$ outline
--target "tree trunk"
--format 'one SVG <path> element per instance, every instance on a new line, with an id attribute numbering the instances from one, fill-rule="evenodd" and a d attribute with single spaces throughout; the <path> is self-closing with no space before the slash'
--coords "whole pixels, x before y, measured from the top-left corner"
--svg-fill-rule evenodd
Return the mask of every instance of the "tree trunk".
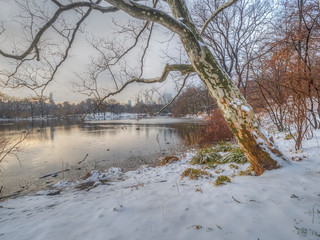
<path id="1" fill-rule="evenodd" d="M 253 111 L 231 79 L 220 66 L 210 50 L 203 42 L 193 23 L 186 6 L 184 0 L 168 0 L 172 12 L 175 18 L 183 21 L 193 33 L 193 37 L 180 36 L 182 43 L 195 70 L 208 89 L 213 98 L 215 99 L 227 122 L 230 128 L 234 134 L 240 146 L 257 175 L 261 175 L 266 170 L 276 169 L 280 167 L 286 159 L 284 155 L 279 151 L 275 145 L 261 129 Z"/>

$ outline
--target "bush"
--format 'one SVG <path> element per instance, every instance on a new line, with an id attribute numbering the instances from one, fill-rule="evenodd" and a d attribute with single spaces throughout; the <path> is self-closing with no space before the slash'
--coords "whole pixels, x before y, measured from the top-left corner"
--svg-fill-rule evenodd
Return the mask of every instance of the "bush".
<path id="1" fill-rule="evenodd" d="M 209 143 L 216 143 L 216 142 L 224 140 L 225 141 L 229 140 L 229 141 L 233 139 L 233 134 L 227 124 L 220 110 L 214 110 L 209 118 L 207 122 L 207 125 L 200 131 L 199 142 L 200 145 L 205 145 Z"/>

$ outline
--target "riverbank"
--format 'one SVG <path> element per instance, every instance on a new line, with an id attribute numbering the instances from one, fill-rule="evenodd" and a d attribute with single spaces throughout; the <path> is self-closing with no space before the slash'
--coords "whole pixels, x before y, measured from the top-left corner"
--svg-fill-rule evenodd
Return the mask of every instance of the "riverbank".
<path id="1" fill-rule="evenodd" d="M 239 176 L 239 172 L 248 166 L 240 164 L 238 170 L 228 164 L 222 165 L 216 169 L 207 170 L 212 176 L 191 180 L 187 177 L 181 178 L 183 171 L 191 166 L 190 160 L 194 153 L 190 152 L 179 156 L 180 160 L 160 167 L 142 167 L 137 170 L 125 173 L 114 167 L 105 172 L 93 172 L 87 179 L 80 182 L 70 182 L 62 181 L 56 185 L 56 189 L 38 192 L 35 196 L 26 196 L 8 200 L 0 204 L 0 236 L 2 240 L 29 239 L 116 239 L 252 239 L 319 239 L 320 233 L 320 156 L 319 137 L 304 141 L 304 150 L 297 153 L 293 151 L 294 145 L 293 140 L 284 140 L 284 136 L 278 135 L 275 139 L 284 153 L 291 159 L 302 159 L 280 169 L 266 172 L 261 176 Z M 219 175 L 230 176 L 231 182 L 217 187 L 215 183 Z M 314 136 L 320 136 L 320 131 L 316 131 Z"/>

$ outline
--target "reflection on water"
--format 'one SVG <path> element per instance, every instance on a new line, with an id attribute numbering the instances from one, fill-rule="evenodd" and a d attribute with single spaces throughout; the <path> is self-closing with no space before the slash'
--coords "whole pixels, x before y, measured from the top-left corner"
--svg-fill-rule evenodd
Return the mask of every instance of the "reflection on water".
<path id="1" fill-rule="evenodd" d="M 17 134 L 22 131 L 34 130 L 23 144 L 24 151 L 19 156 L 19 161 L 13 157 L 8 158 L 1 164 L 0 181 L 0 186 L 3 185 L 4 189 L 3 195 L 22 189 L 38 188 L 44 185 L 49 185 L 61 179 L 73 180 L 78 179 L 87 172 L 96 169 L 104 169 L 112 166 L 124 168 L 125 170 L 135 168 L 143 164 L 152 164 L 156 162 L 160 156 L 174 153 L 194 142 L 194 138 L 195 134 L 199 129 L 203 122 L 168 118 L 158 118 L 154 119 L 101 121 L 97 122 L 55 121 L 20 122 L 13 124 L 8 123 L 0 124 L 0 129 L 2 134 Z M 71 169 L 70 171 L 59 174 L 57 178 L 49 177 L 39 181 L 39 177 L 51 173 L 63 170 L 64 169 Z"/>

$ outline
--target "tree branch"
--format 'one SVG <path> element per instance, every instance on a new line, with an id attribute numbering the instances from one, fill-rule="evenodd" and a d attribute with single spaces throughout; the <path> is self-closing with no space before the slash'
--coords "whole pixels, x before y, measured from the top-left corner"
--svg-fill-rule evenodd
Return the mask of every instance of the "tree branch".
<path id="1" fill-rule="evenodd" d="M 12 145 L 7 147 L 7 145 L 10 145 L 12 138 L 2 140 L 0 147 L 1 147 L 0 152 L 0 162 L 2 162 L 8 155 L 13 154 L 14 156 L 14 152 L 15 150 L 18 151 L 18 145 L 22 143 L 28 136 L 31 132 L 32 131 L 29 131 L 25 134 L 21 134 L 20 138 L 14 143 L 12 143 Z"/>
<path id="2" fill-rule="evenodd" d="M 157 78 L 147 79 L 140 78 L 134 79 L 132 80 L 139 83 L 159 83 L 164 82 L 167 78 L 170 72 L 177 71 L 179 71 L 182 75 L 189 74 L 193 72 L 195 72 L 193 67 L 191 66 L 193 65 L 183 64 L 178 64 L 168 65 L 168 63 L 165 67 L 163 72 L 161 76 Z"/>
<path id="3" fill-rule="evenodd" d="M 121 92 L 129 85 L 133 83 L 144 83 L 148 84 L 155 83 L 159 83 L 164 82 L 167 78 L 170 72 L 177 71 L 181 73 L 183 75 L 188 74 L 188 77 L 190 73 L 195 72 L 193 67 L 191 66 L 193 65 L 181 64 L 177 64 L 169 65 L 167 64 L 164 68 L 163 72 L 161 76 L 157 78 L 148 79 L 138 78 L 133 78 L 130 80 L 124 83 L 120 88 L 115 91 L 109 93 L 102 98 L 100 98 L 96 107 L 89 112 L 91 112 L 95 111 L 95 110 L 100 108 L 103 104 L 103 100 L 104 101 L 108 98 L 117 94 Z M 88 113 L 82 118 L 84 119 L 87 115 Z M 185 78 L 184 82 L 187 79 Z M 93 91 L 92 88 L 91 91 Z"/>
<path id="4" fill-rule="evenodd" d="M 220 12 L 229 7 L 238 1 L 239 0 L 230 0 L 230 1 L 224 4 L 217 9 L 205 22 L 200 33 L 202 35 L 210 22 L 211 21 L 217 16 Z"/>
<path id="5" fill-rule="evenodd" d="M 192 32 L 187 25 L 171 16 L 163 11 L 155 8 L 140 4 L 134 1 L 128 0 L 123 1 L 115 0 L 104 0 L 107 2 L 117 8 L 125 12 L 131 16 L 139 19 L 144 20 L 155 22 L 167 28 L 173 32 L 177 34 L 186 38 L 191 37 L 196 38 Z"/>
<path id="6" fill-rule="evenodd" d="M 71 10 L 80 7 L 88 7 L 99 11 L 103 13 L 113 12 L 118 11 L 118 9 L 114 7 L 104 7 L 97 5 L 103 0 L 99 0 L 95 3 L 89 2 L 77 2 L 66 5 L 61 4 L 56 1 L 53 2 L 60 7 L 58 9 L 55 13 L 51 19 L 38 30 L 38 32 L 27 50 L 23 53 L 19 55 L 14 55 L 6 53 L 1 50 L 0 51 L 0 55 L 4 56 L 5 57 L 14 59 L 18 60 L 22 60 L 32 52 L 32 50 L 36 48 L 43 34 L 56 22 L 58 18 L 63 12 Z"/>
<path id="7" fill-rule="evenodd" d="M 190 75 L 190 73 L 188 73 L 186 77 L 185 77 L 181 86 L 178 92 L 171 101 L 161 108 L 158 112 L 154 113 L 154 115 L 158 115 L 159 114 L 164 110 L 171 105 L 180 94 L 184 87 L 187 79 Z"/>
<path id="8" fill-rule="evenodd" d="M 44 91 L 49 83 L 53 81 L 54 77 L 61 65 L 65 62 L 68 57 L 68 55 L 74 41 L 76 34 L 84 20 L 89 16 L 92 10 L 92 8 L 89 8 L 87 11 L 77 23 L 75 28 L 72 33 L 71 39 L 69 40 L 68 38 L 69 43 L 67 49 L 66 49 L 62 59 L 61 60 L 55 67 L 52 74 L 51 75 L 49 80 L 45 82 L 45 84 L 42 89 L 41 92 L 41 96 L 42 96 Z M 39 88 L 41 87 L 43 86 L 39 86 Z"/>

